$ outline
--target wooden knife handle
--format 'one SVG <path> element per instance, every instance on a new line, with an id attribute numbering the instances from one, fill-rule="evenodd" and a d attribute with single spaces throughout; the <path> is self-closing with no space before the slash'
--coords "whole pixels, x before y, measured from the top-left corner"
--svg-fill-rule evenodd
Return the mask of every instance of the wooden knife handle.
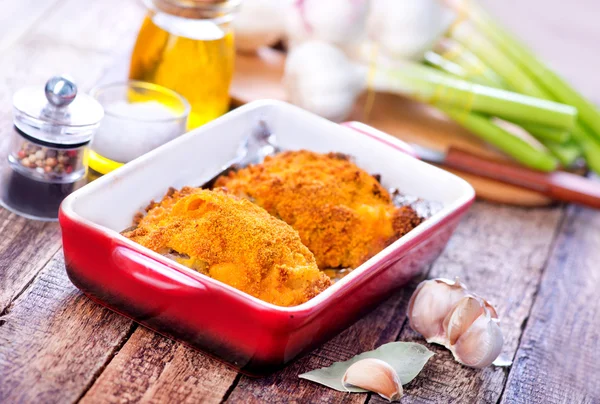
<path id="1" fill-rule="evenodd" d="M 485 158 L 457 148 L 449 147 L 444 164 L 449 167 L 468 173 L 539 192 L 554 199 L 567 202 L 571 202 L 595 208 L 600 208 L 600 182 L 573 174 L 561 171 L 546 173 L 533 170 L 513 164 L 501 162 Z"/>

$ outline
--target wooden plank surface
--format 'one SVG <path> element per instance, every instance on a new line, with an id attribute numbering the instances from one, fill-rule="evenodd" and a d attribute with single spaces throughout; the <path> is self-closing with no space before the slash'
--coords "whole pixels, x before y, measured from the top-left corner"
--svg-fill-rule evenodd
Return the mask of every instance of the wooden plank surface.
<path id="1" fill-rule="evenodd" d="M 177 342 L 173 341 L 143 327 L 139 327 L 83 398 L 82 403 L 109 402 L 159 402 L 195 403 L 200 402 L 219 403 L 237 376 L 237 372 L 202 354 Z"/>
<path id="2" fill-rule="evenodd" d="M 0 403 L 63 403 L 76 401 L 98 375 L 128 334 L 132 325 L 131 321 L 94 303 L 81 294 L 70 281 L 65 273 L 62 252 L 59 252 L 45 267 L 28 289 L 15 301 L 0 319 Z"/>
<path id="3" fill-rule="evenodd" d="M 317 350 L 270 377 L 251 380 L 199 352 L 140 327 L 86 299 L 66 278 L 61 253 L 55 254 L 60 245 L 58 225 L 29 222 L 0 209 L 0 322 L 0 403 L 9 402 L 222 402 L 382 402 L 378 396 L 342 394 L 297 378 L 298 373 L 336 361 L 393 340 L 424 341 L 406 326 L 406 305 L 414 284 L 387 300 L 373 312 Z M 520 209 L 477 203 L 464 221 L 441 258 L 434 265 L 427 276 L 461 276 L 465 283 L 497 304 L 506 341 L 502 356 L 516 359 L 513 368 L 493 368 L 477 371 L 456 364 L 446 350 L 430 346 L 436 353 L 419 378 L 407 386 L 404 402 L 600 402 L 597 340 L 600 333 L 600 300 L 594 298 L 600 280 L 596 266 L 600 259 L 600 213 L 571 207 L 565 217 L 563 207 L 548 209 Z M 26 28 L 16 32 L 7 25 L 0 27 L 8 31 L 5 52 L 0 65 L 0 147 L 10 127 L 10 97 L 13 91 L 28 83 L 42 82 L 51 74 L 70 71 L 85 89 L 94 84 L 110 64 L 131 46 L 144 11 L 138 2 L 113 0 L 85 3 L 73 0 L 47 1 L 30 15 L 15 7 Z M 600 5 L 592 0 L 563 3 L 556 0 L 539 0 L 495 2 L 484 0 L 487 5 L 589 95 L 600 101 L 600 88 L 587 84 L 578 74 L 580 64 L 593 69 L 595 57 L 592 52 L 580 53 L 582 49 L 593 49 L 599 36 L 592 10 L 600 11 Z M 577 24 L 558 16 L 568 15 L 579 18 Z M 577 54 L 577 58 L 563 58 L 564 52 Z M 32 2 L 23 2 L 26 11 Z"/>
<path id="4" fill-rule="evenodd" d="M 58 225 L 54 223 L 33 222 L 23 218 L 19 218 L 4 209 L 0 209 L 0 233 L 4 236 L 0 241 L 0 290 L 0 322 L 2 314 L 22 290 L 30 283 L 33 278 L 58 250 L 61 245 Z"/>
<path id="5" fill-rule="evenodd" d="M 599 373 L 600 355 L 599 345 L 600 331 L 600 300 L 598 294 L 600 283 L 600 212 L 571 206 L 560 230 L 556 248 L 553 252 L 519 347 L 502 402 L 509 403 L 545 402 L 549 403 L 600 402 L 600 377 Z"/>

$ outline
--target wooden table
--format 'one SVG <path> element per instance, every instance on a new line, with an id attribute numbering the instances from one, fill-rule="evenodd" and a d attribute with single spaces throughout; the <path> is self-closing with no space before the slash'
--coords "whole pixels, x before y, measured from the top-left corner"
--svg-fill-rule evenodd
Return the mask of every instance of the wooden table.
<path id="1" fill-rule="evenodd" d="M 406 303 L 415 285 L 403 289 L 361 320 L 317 350 L 270 377 L 252 380 L 197 352 L 154 333 L 88 300 L 66 279 L 58 225 L 28 221 L 0 209 L 0 403 L 135 402 L 383 402 L 378 396 L 342 394 L 296 378 L 299 373 L 338 361 L 393 340 L 425 342 L 407 326 Z M 515 361 L 512 367 L 475 370 L 458 365 L 447 351 L 431 345 L 436 354 L 418 378 L 406 387 L 403 402 L 546 402 L 551 403 L 600 402 L 600 212 L 568 205 L 542 209 L 522 209 L 476 203 L 441 257 L 422 277 L 456 276 L 497 305 L 506 342 L 502 355 Z M 5 3 L 0 20 L 0 132 L 0 146 L 6 146 L 11 124 L 10 94 L 25 84 L 42 83 L 52 74 L 70 71 L 82 88 L 88 89 L 115 60 L 129 51 L 144 12 L 136 1 L 26 0 Z M 487 1 L 490 9 L 587 95 L 600 102 L 600 82 L 597 73 L 600 3 L 594 0 L 505 0 L 498 2 Z"/>

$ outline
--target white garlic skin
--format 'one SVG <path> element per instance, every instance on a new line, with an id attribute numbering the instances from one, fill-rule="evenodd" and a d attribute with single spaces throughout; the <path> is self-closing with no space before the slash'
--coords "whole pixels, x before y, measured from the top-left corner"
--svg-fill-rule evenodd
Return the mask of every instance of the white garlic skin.
<path id="1" fill-rule="evenodd" d="M 377 393 L 390 401 L 395 401 L 400 399 L 403 394 L 403 390 L 401 382 L 395 370 L 387 362 L 374 358 L 366 358 L 358 361 L 350 366 L 347 370 L 342 379 L 342 383 L 345 387 L 349 385 L 357 387 Z"/>
<path id="2" fill-rule="evenodd" d="M 283 81 L 288 100 L 294 104 L 328 119 L 339 122 L 345 119 L 350 113 L 357 97 L 364 89 L 366 85 L 366 74 L 364 70 L 350 61 L 341 49 L 322 41 L 309 41 L 291 49 L 286 61 Z"/>
<path id="3" fill-rule="evenodd" d="M 292 5 L 287 7 L 285 18 L 286 32 L 292 47 L 306 41 L 315 40 L 323 41 L 340 46 L 357 40 L 364 34 L 369 7 L 370 0 L 303 0 L 294 1 Z"/>
<path id="4" fill-rule="evenodd" d="M 440 39 L 456 18 L 455 12 L 440 0 L 372 0 L 371 11 L 367 23 L 367 31 L 370 38 L 381 46 L 382 51 L 394 59 L 420 61 L 426 51 L 430 50 L 436 41 Z"/>
<path id="5" fill-rule="evenodd" d="M 284 37 L 285 31 L 285 27 L 282 16 L 286 9 L 286 3 L 291 2 L 288 0 L 245 0 L 241 3 L 239 11 L 232 23 L 234 28 L 236 49 L 241 52 L 251 53 L 264 46 L 271 46 Z"/>
<path id="6" fill-rule="evenodd" d="M 457 281 L 453 282 L 445 279 L 435 279 L 428 281 L 424 281 L 418 286 L 410 300 L 408 314 L 410 326 L 425 337 L 428 342 L 441 344 L 451 351 L 458 362 L 470 367 L 481 368 L 491 365 L 501 352 L 503 344 L 503 338 L 496 311 L 490 303 L 478 296 L 468 292 L 466 287 Z"/>
<path id="7" fill-rule="evenodd" d="M 427 342 L 440 344 L 446 346 L 447 339 L 443 325 L 444 320 L 448 314 L 460 299 L 466 295 L 466 288 L 457 281 L 455 282 L 443 279 L 434 279 L 421 282 L 413 294 L 409 302 L 408 313 L 409 322 L 412 329 L 424 336 Z"/>

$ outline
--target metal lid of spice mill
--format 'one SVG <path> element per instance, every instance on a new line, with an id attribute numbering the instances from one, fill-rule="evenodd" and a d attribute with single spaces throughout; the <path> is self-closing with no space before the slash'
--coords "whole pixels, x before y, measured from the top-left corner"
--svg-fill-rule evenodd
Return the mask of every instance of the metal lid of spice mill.
<path id="1" fill-rule="evenodd" d="M 69 146 L 75 148 L 89 143 L 104 114 L 101 104 L 89 95 L 83 94 L 78 94 L 76 84 L 66 76 L 55 76 L 48 80 L 44 89 L 37 87 L 25 87 L 13 95 L 14 119 L 14 124 L 19 131 L 31 141 L 50 147 L 56 146 L 61 147 Z"/>

